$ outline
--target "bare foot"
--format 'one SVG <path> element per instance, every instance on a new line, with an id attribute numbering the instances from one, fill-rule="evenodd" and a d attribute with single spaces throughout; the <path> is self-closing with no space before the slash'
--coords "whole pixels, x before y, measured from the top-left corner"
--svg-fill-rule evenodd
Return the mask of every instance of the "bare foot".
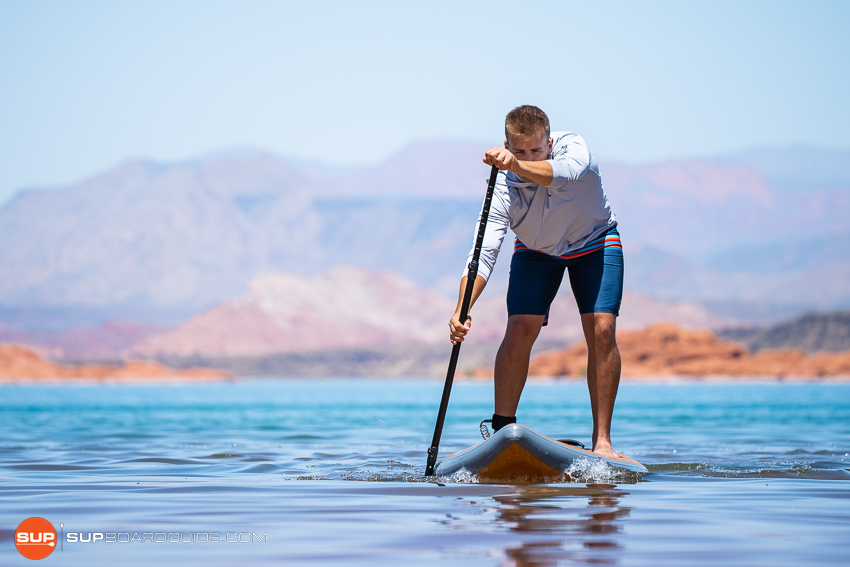
<path id="1" fill-rule="evenodd" d="M 638 462 L 631 458 L 627 456 L 620 453 L 615 452 L 610 446 L 603 447 L 598 445 L 592 452 L 595 454 L 605 458 L 639 464 Z"/>
<path id="2" fill-rule="evenodd" d="M 624 455 L 617 453 L 609 446 L 602 447 L 598 446 L 591 451 L 595 454 L 605 458 L 614 459 L 623 459 Z"/>
<path id="3" fill-rule="evenodd" d="M 621 453 L 616 452 L 610 445 L 604 445 L 598 442 L 596 446 L 593 450 L 593 454 L 608 459 L 613 459 L 617 461 L 626 461 L 626 462 L 639 464 L 636 460 Z"/>

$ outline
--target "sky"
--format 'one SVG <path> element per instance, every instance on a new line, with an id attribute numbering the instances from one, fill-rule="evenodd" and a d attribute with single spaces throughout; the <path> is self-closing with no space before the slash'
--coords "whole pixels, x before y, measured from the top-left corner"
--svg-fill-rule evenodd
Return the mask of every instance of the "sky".
<path id="1" fill-rule="evenodd" d="M 636 163 L 727 154 L 753 147 L 813 146 L 850 150 L 850 33 L 850 1 L 705 1 L 399 2 L 313 2 L 184 0 L 90 1 L 0 0 L 0 205 L 21 188 L 59 186 L 84 179 L 132 158 L 174 162 L 234 148 L 251 148 L 331 165 L 372 165 L 414 142 L 426 140 L 466 140 L 495 145 L 502 143 L 504 114 L 516 105 L 535 104 L 548 112 L 553 129 L 580 132 L 598 161 Z"/>

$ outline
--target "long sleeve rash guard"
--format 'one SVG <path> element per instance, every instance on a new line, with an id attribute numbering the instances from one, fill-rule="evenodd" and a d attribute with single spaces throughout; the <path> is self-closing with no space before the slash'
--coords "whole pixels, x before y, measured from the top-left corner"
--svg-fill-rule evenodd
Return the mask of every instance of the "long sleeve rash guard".
<path id="1" fill-rule="evenodd" d="M 616 219 L 603 189 L 598 167 L 581 136 L 571 132 L 554 132 L 552 153 L 547 160 L 553 171 L 553 181 L 547 186 L 524 181 L 514 173 L 502 171 L 498 174 L 480 258 L 479 275 L 488 279 L 496 262 L 504 237 L 509 226 L 527 248 L 557 256 L 566 255 L 580 250 L 616 224 Z M 472 258 L 472 249 L 467 259 L 467 266 Z"/>

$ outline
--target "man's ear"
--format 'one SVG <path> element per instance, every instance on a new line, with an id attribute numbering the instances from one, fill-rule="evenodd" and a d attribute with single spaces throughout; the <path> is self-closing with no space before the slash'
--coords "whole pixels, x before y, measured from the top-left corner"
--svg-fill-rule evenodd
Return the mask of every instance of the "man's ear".
<path id="1" fill-rule="evenodd" d="M 505 148 L 508 149 L 509 149 L 509 144 L 507 140 L 505 140 L 504 143 Z"/>
<path id="2" fill-rule="evenodd" d="M 550 137 L 549 139 L 548 146 L 548 151 L 547 153 L 550 157 L 552 153 L 553 143 L 553 138 Z"/>

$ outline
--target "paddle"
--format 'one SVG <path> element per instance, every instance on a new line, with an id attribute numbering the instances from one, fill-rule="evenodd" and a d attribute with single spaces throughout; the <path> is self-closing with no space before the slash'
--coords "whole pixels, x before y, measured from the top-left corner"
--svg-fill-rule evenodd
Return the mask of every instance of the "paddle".
<path id="1" fill-rule="evenodd" d="M 487 192 L 481 214 L 475 246 L 472 259 L 468 266 L 467 281 L 461 306 L 459 321 L 465 322 L 467 318 L 472 295 L 478 272 L 479 259 L 497 175 L 499 170 L 496 166 L 492 166 Z M 431 444 L 427 452 L 427 462 L 425 476 L 432 476 L 437 459 L 438 449 L 454 376 L 461 346 L 461 342 L 457 342 L 453 347 L 446 378 L 434 433 Z"/>

